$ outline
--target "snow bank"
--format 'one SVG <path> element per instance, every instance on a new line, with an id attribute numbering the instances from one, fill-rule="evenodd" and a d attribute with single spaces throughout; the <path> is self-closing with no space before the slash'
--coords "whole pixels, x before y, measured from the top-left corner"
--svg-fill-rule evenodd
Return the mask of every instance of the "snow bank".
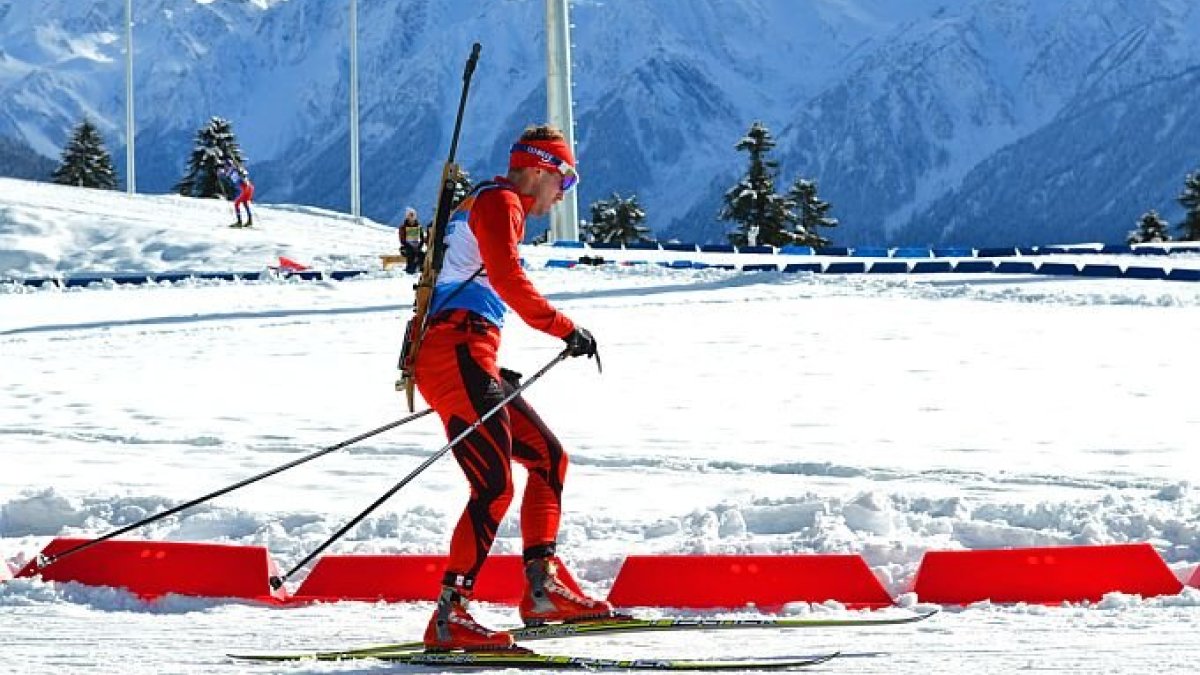
<path id="1" fill-rule="evenodd" d="M 138 195 L 0 178 L 0 277 L 27 277 L 63 272 L 135 272 L 181 270 L 260 270 L 284 256 L 325 268 L 379 268 L 378 254 L 396 252 L 396 230 L 367 220 L 360 222 L 320 209 L 255 205 L 255 228 L 234 230 L 226 226 L 232 221 L 231 206 L 222 200 L 200 200 L 171 195 Z"/>

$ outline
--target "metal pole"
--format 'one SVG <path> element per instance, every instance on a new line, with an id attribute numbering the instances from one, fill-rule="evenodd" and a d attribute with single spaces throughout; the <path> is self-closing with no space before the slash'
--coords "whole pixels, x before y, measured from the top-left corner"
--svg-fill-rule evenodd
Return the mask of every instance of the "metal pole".
<path id="1" fill-rule="evenodd" d="M 350 0 L 350 17 L 349 21 L 350 43 L 350 139 L 351 213 L 356 221 L 361 218 L 360 184 L 359 165 L 359 114 L 358 91 L 358 59 L 357 36 L 357 0 Z"/>
<path id="2" fill-rule="evenodd" d="M 570 32 L 568 8 L 568 0 L 546 0 L 547 68 L 547 95 L 548 121 L 562 130 L 570 147 L 575 150 L 571 87 L 570 44 Z M 565 240 L 574 241 L 579 240 L 577 190 L 571 190 L 565 194 L 563 200 L 551 210 L 551 241 Z"/>
<path id="3" fill-rule="evenodd" d="M 125 67 L 126 91 L 126 138 L 127 142 L 126 153 L 126 173 L 127 193 L 132 194 L 136 193 L 135 142 L 134 109 L 133 64 L 132 19 L 132 0 L 125 0 L 125 17 L 126 29 L 125 33 L 126 51 Z"/>
<path id="4" fill-rule="evenodd" d="M 317 452 L 239 482 L 118 529 L 101 536 L 79 544 L 58 554 L 50 556 L 39 555 L 35 560 L 35 567 L 40 570 L 67 556 L 169 516 L 246 486 L 258 481 L 348 446 L 431 413 L 433 409 L 427 409 L 323 449 Z"/>

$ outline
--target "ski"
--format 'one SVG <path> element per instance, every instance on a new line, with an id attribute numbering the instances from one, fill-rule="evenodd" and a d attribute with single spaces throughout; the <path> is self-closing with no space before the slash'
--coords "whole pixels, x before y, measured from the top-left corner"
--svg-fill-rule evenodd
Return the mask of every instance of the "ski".
<path id="1" fill-rule="evenodd" d="M 500 668 L 554 670 L 720 671 L 739 670 L 783 670 L 804 668 L 824 663 L 838 656 L 837 652 L 812 656 L 734 659 L 615 659 L 541 654 L 516 650 L 509 652 L 379 652 L 352 656 L 342 655 L 229 655 L 236 660 L 272 662 L 307 660 L 373 659 L 408 665 L 449 668 Z"/>
<path id="2" fill-rule="evenodd" d="M 937 609 L 923 613 L 893 618 L 817 618 L 813 617 L 746 619 L 678 618 L 608 620 L 574 623 L 559 623 L 509 629 L 510 633 L 517 642 L 627 633 L 728 630 L 749 629 L 790 629 L 887 626 L 913 623 L 925 620 L 936 614 Z M 378 654 L 414 653 L 425 649 L 422 642 L 417 641 L 373 646 L 346 650 L 318 651 L 277 656 L 285 660 L 313 659 L 322 660 L 335 660 L 345 658 L 368 658 Z"/>

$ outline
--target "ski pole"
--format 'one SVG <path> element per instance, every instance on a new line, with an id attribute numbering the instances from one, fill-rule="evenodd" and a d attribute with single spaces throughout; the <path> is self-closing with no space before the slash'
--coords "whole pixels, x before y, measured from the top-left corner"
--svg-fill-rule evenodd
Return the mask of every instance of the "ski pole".
<path id="1" fill-rule="evenodd" d="M 426 409 L 323 449 L 319 451 L 198 498 L 172 508 L 91 540 L 84 542 L 55 555 L 47 556 L 39 554 L 34 562 L 35 570 L 40 570 L 68 556 L 97 544 L 159 520 L 256 482 L 378 434 L 402 425 L 431 413 L 433 409 Z"/>
<path id="2" fill-rule="evenodd" d="M 564 350 L 546 365 L 490 409 L 485 412 L 479 419 L 442 447 L 324 542 L 282 576 L 272 576 L 269 580 L 272 589 L 277 590 L 282 587 L 284 582 L 314 559 L 387 500 L 503 408 L 540 378 L 553 367 L 569 356 L 569 350 Z"/>

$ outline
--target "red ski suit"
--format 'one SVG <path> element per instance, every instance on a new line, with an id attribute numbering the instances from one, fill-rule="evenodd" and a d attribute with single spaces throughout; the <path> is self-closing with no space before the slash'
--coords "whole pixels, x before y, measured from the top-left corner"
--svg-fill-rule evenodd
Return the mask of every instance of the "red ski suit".
<path id="1" fill-rule="evenodd" d="M 440 415 L 449 438 L 456 437 L 515 389 L 501 377 L 497 356 L 505 304 L 533 328 L 563 339 L 575 329 L 571 320 L 554 308 L 534 287 L 521 268 L 518 247 L 524 236 L 526 213 L 533 199 L 519 195 L 508 181 L 499 176 L 462 202 L 447 229 L 447 256 L 431 306 L 430 324 L 415 364 L 416 384 L 422 396 Z M 469 589 L 488 554 L 513 495 L 511 459 L 525 466 L 529 474 L 521 509 L 521 530 L 525 549 L 554 545 L 559 528 L 563 483 L 568 462 L 561 444 L 523 397 L 519 396 L 453 448 L 453 453 L 470 485 L 470 498 L 453 534 L 444 583 Z"/>

